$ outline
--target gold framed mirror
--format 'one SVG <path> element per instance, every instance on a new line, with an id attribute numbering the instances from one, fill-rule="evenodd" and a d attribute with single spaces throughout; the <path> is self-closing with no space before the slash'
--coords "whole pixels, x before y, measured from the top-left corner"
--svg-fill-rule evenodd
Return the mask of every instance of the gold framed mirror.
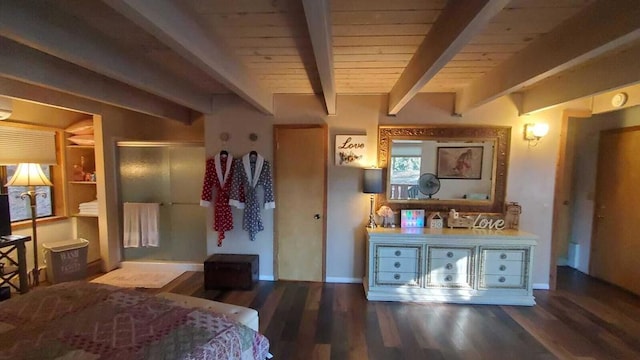
<path id="1" fill-rule="evenodd" d="M 378 166 L 385 169 L 386 177 L 385 192 L 377 196 L 376 209 L 385 204 L 395 210 L 402 209 L 424 209 L 428 211 L 447 211 L 452 208 L 462 212 L 502 213 L 504 209 L 511 133 L 511 127 L 504 126 L 448 125 L 409 125 L 407 126 L 379 126 L 378 142 Z"/>

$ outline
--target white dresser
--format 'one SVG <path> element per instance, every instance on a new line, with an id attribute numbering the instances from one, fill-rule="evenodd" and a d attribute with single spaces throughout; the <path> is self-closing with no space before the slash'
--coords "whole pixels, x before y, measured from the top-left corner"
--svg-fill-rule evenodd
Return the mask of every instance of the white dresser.
<path id="1" fill-rule="evenodd" d="M 393 228 L 368 229 L 367 260 L 366 274 L 363 282 L 367 300 L 437 302 L 514 305 L 534 305 L 531 276 L 534 249 L 538 236 L 524 232 L 509 230 L 435 229 L 423 228 L 407 229 Z"/>

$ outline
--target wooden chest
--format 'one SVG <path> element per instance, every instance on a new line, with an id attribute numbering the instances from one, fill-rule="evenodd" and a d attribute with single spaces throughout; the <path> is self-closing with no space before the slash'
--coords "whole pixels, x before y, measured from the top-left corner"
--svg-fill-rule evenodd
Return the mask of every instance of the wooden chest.
<path id="1" fill-rule="evenodd" d="M 259 255 L 231 254 L 215 254 L 208 257 L 204 263 L 204 270 L 205 290 L 218 289 L 237 289 L 250 290 L 257 283 L 259 271 Z"/>

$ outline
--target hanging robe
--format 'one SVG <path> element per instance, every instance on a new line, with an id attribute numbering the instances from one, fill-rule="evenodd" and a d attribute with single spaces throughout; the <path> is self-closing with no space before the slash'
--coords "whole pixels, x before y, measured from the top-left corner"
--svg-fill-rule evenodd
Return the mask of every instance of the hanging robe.
<path id="1" fill-rule="evenodd" d="M 206 207 L 211 206 L 211 202 L 215 189 L 213 229 L 218 232 L 218 240 L 217 244 L 220 248 L 225 237 L 225 232 L 233 229 L 233 221 L 229 198 L 231 186 L 231 179 L 233 172 L 233 166 L 232 168 L 233 159 L 227 155 L 216 154 L 214 157 L 207 160 L 200 205 Z"/>
<path id="2" fill-rule="evenodd" d="M 272 181 L 271 164 L 260 155 L 251 153 L 244 155 L 241 159 L 237 159 L 234 166 L 230 198 L 230 204 L 240 209 L 243 209 L 243 229 L 249 232 L 251 241 L 254 241 L 256 234 L 264 229 L 261 217 L 259 200 L 257 194 L 258 187 L 262 186 L 264 193 L 264 209 L 271 209 L 275 208 L 275 204 Z"/>

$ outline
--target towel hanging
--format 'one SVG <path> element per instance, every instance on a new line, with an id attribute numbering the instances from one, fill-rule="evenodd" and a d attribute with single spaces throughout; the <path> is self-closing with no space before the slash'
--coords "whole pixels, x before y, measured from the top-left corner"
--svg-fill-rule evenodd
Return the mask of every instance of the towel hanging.
<path id="1" fill-rule="evenodd" d="M 159 211 L 160 203 L 135 203 L 125 202 L 123 205 L 123 245 L 125 248 L 138 247 L 159 247 Z"/>

